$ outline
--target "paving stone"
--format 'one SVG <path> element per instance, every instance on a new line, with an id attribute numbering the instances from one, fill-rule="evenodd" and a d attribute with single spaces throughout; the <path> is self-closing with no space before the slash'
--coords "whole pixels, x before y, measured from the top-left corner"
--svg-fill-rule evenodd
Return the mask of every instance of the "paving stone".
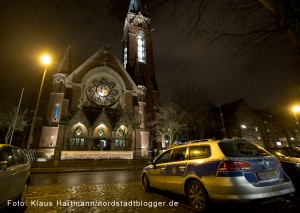
<path id="1" fill-rule="evenodd" d="M 190 209 L 183 205 L 179 204 L 179 206 L 168 206 L 169 203 L 174 204 L 174 201 L 163 196 L 158 195 L 154 193 L 145 193 L 140 182 L 131 182 L 127 183 L 105 184 L 91 185 L 85 184 L 72 186 L 74 185 L 34 185 L 30 186 L 26 200 L 27 210 L 24 212 L 29 213 L 41 213 L 72 212 L 87 213 L 91 212 L 96 213 L 109 212 L 124 213 L 135 213 L 146 212 L 156 213 L 181 211 L 182 212 L 192 212 Z"/>

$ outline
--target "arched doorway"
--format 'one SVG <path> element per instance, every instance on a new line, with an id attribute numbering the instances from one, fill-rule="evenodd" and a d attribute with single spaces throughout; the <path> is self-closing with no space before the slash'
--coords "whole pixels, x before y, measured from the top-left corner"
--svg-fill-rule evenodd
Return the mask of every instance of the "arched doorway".
<path id="1" fill-rule="evenodd" d="M 92 150 L 95 151 L 107 151 L 111 150 L 110 141 L 111 143 L 111 133 L 108 127 L 104 124 L 100 124 L 94 129 L 93 134 L 93 145 Z"/>

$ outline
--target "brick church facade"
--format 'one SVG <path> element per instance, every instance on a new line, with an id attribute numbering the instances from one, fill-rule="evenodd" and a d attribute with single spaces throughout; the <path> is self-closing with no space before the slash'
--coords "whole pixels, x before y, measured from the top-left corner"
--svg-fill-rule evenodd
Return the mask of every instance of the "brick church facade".
<path id="1" fill-rule="evenodd" d="M 123 53 L 121 62 L 113 53 L 107 44 L 74 70 L 71 69 L 71 51 L 69 47 L 56 74 L 53 75 L 52 88 L 45 118 L 45 124 L 42 128 L 39 147 L 59 147 L 63 150 L 68 151 L 135 151 L 136 155 L 144 156 L 152 149 L 157 148 L 161 142 L 155 131 L 155 127 L 151 126 L 151 122 L 155 118 L 154 107 L 158 105 L 159 95 L 155 76 L 150 19 L 145 12 L 140 0 L 131 0 L 124 26 Z"/>

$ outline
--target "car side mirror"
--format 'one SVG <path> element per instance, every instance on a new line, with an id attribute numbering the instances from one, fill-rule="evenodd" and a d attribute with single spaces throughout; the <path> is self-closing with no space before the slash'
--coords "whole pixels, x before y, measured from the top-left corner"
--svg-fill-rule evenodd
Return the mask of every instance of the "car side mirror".
<path id="1" fill-rule="evenodd" d="M 154 168 L 155 170 L 156 168 L 156 163 L 153 161 L 149 161 L 149 164 L 153 166 Z"/>
<path id="2" fill-rule="evenodd" d="M 1 161 L 0 164 L 0 170 L 2 171 L 6 171 L 7 165 L 7 161 Z"/>

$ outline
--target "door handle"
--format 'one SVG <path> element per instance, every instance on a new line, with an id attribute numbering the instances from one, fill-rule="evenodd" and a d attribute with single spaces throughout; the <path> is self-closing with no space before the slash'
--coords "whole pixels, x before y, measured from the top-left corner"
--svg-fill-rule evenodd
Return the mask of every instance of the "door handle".
<path id="1" fill-rule="evenodd" d="M 183 166 L 181 166 L 178 168 L 182 171 L 185 171 L 183 170 L 187 167 Z"/>

